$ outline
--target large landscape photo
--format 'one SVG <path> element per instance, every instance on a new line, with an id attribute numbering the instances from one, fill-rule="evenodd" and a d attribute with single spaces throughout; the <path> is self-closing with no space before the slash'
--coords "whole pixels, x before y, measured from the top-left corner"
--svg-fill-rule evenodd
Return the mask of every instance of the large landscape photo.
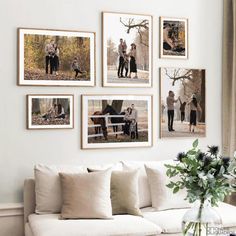
<path id="1" fill-rule="evenodd" d="M 41 30 L 19 29 L 20 46 L 19 63 L 20 74 L 19 75 L 19 85 L 74 85 L 76 86 L 89 85 L 94 85 L 94 57 L 95 53 L 94 48 L 94 34 L 92 33 L 73 32 L 65 31 Z"/>
<path id="2" fill-rule="evenodd" d="M 140 96 L 141 98 L 136 97 L 128 98 L 130 96 L 99 96 L 94 98 L 86 96 L 83 96 L 83 107 L 86 109 L 83 112 L 83 138 L 85 146 L 96 147 L 109 147 L 118 146 L 122 147 L 123 145 L 132 146 L 144 146 L 150 143 L 151 125 L 151 96 Z"/>

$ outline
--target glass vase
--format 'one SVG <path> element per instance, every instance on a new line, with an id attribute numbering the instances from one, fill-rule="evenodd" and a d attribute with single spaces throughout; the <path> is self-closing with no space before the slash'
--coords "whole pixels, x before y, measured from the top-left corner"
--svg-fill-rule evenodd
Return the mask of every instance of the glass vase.
<path id="1" fill-rule="evenodd" d="M 222 227 L 222 221 L 220 216 L 211 206 L 208 200 L 204 201 L 206 202 L 200 203 L 200 201 L 196 203 L 194 207 L 187 211 L 183 217 L 182 224 L 182 231 L 184 236 L 204 236 L 209 235 L 213 236 L 216 235 L 220 235 L 220 234 Z"/>

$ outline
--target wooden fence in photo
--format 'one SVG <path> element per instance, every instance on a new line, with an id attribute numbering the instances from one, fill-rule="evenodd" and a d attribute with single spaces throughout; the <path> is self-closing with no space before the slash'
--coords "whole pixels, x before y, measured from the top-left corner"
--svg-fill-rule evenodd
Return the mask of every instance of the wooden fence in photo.
<path id="1" fill-rule="evenodd" d="M 92 116 L 88 116 L 88 118 L 104 118 L 105 120 L 105 125 L 107 128 L 115 126 L 121 126 L 126 124 L 124 123 L 111 123 L 109 118 L 124 118 L 124 115 L 90 115 Z M 138 122 L 138 132 L 143 132 L 148 131 L 148 129 L 143 127 L 142 129 L 142 125 L 147 124 L 147 122 Z M 123 131 L 113 132 L 113 129 L 111 132 L 107 132 L 108 135 L 116 135 L 125 133 Z M 88 137 L 89 138 L 99 137 L 103 136 L 103 133 L 99 133 L 101 134 L 89 134 Z M 100 124 L 91 124 L 93 125 L 88 125 L 88 128 L 102 127 L 101 126 Z"/>

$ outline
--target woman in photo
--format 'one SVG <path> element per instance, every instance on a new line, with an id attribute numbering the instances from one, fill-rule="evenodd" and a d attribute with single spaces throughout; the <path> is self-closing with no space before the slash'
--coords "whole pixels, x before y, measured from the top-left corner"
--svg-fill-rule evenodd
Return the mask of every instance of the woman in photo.
<path id="1" fill-rule="evenodd" d="M 135 75 L 134 79 L 137 79 L 138 78 L 137 74 L 137 70 L 136 57 L 136 46 L 133 42 L 131 45 L 130 53 L 129 51 L 130 61 L 130 71 L 129 78 L 131 78 L 131 73 L 135 73 Z"/>
<path id="2" fill-rule="evenodd" d="M 131 115 L 132 111 L 131 107 L 129 107 L 125 110 L 124 121 L 125 122 L 124 129 L 124 134 L 126 135 L 130 135 L 130 131 Z"/>
<path id="3" fill-rule="evenodd" d="M 54 53 L 52 61 L 53 65 L 53 72 L 57 75 L 58 75 L 59 63 L 59 49 L 57 44 L 55 44 L 53 45 L 54 49 Z"/>
<path id="4" fill-rule="evenodd" d="M 63 106 L 60 104 L 58 104 L 58 115 L 54 118 L 58 118 L 65 119 L 65 112 Z"/>
<path id="5" fill-rule="evenodd" d="M 189 132 L 195 132 L 195 130 L 197 123 L 197 111 L 201 112 L 201 108 L 198 102 L 195 94 L 193 94 L 191 98 L 191 100 L 188 104 L 190 107 L 190 117 Z"/>

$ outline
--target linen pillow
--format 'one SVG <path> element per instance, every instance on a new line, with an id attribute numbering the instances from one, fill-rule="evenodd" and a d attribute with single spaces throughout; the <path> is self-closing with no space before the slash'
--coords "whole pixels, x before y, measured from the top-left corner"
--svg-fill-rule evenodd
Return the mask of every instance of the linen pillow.
<path id="1" fill-rule="evenodd" d="M 63 219 L 92 218 L 112 218 L 112 212 L 110 196 L 110 190 L 111 170 L 109 169 L 107 170 L 98 172 L 94 172 L 90 174 L 87 173 L 83 174 L 71 174 L 59 173 L 61 182 L 62 190 L 62 195 L 63 203 L 62 207 L 61 216 Z"/>
<path id="2" fill-rule="evenodd" d="M 148 207 L 152 205 L 151 199 L 151 195 L 149 185 L 147 176 L 144 164 L 150 162 L 141 162 L 129 161 L 127 162 L 122 162 L 123 168 L 123 170 L 129 170 L 136 169 L 140 169 L 139 174 L 138 186 L 139 196 L 139 207 L 141 208 Z"/>
<path id="3" fill-rule="evenodd" d="M 61 187 L 60 183 L 59 172 L 70 173 L 86 173 L 87 171 L 88 170 L 84 167 L 78 166 L 48 166 L 39 164 L 34 167 L 35 181 L 36 208 L 35 212 L 39 214 L 60 213 L 61 211 L 62 202 L 61 193 Z"/>
<path id="4" fill-rule="evenodd" d="M 113 215 L 120 214 L 129 214 L 133 215 L 142 216 L 142 214 L 139 208 L 139 204 L 138 185 L 139 170 L 132 170 L 130 171 L 113 171 L 111 177 L 111 193 L 112 209 Z"/>
<path id="5" fill-rule="evenodd" d="M 111 178 L 111 193 L 112 213 L 113 215 L 122 214 L 128 214 L 133 215 L 142 216 L 142 214 L 139 208 L 138 182 L 139 170 L 135 169 L 137 170 L 121 171 L 112 171 Z M 99 170 L 94 170 L 96 169 L 87 168 L 88 172 L 101 171 Z"/>
<path id="6" fill-rule="evenodd" d="M 184 200 L 187 195 L 187 191 L 183 189 L 178 192 L 174 194 L 173 195 L 173 190 L 168 188 L 166 185 L 170 182 L 170 178 L 166 175 L 166 167 L 163 165 L 168 162 L 160 162 L 155 168 L 153 167 L 151 168 L 146 165 L 145 166 L 148 178 L 148 180 L 150 187 L 152 202 L 152 207 L 157 208 L 155 209 L 159 211 L 163 210 L 181 208 L 186 208 L 191 207 L 191 204 L 187 202 L 189 201 Z M 177 177 L 172 179 L 174 182 L 178 179 Z"/>

